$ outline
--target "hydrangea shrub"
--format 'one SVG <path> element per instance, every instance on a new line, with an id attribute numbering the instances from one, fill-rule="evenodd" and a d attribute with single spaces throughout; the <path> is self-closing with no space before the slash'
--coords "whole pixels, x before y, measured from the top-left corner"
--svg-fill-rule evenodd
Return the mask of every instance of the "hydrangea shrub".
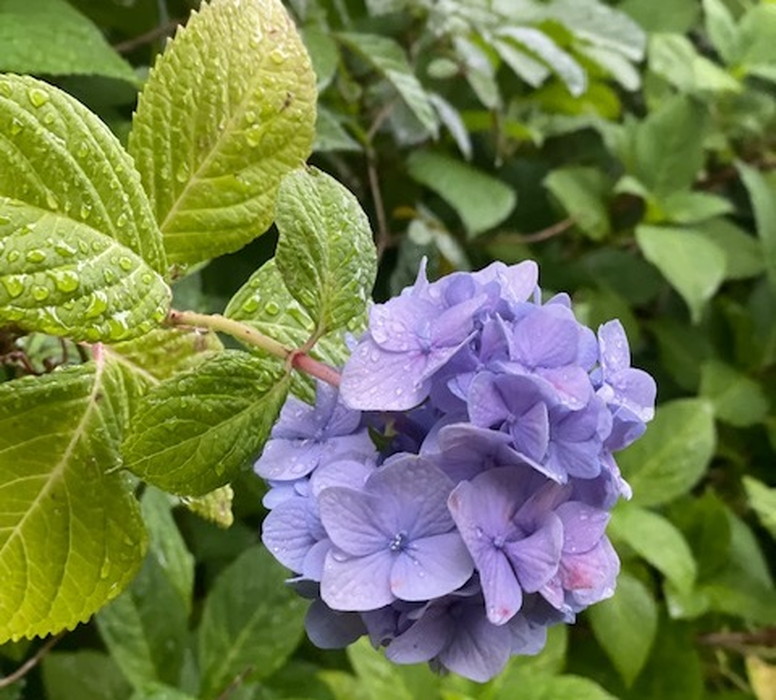
<path id="1" fill-rule="evenodd" d="M 644 371 L 631 367 L 628 342 L 621 323 L 611 320 L 595 332 L 576 321 L 567 294 L 542 300 L 536 263 L 528 261 L 509 267 L 499 261 L 476 273 L 459 272 L 430 283 L 422 266 L 416 282 L 395 298 L 371 308 L 368 327 L 343 367 L 339 387 L 319 382 L 314 406 L 290 397 L 254 470 L 269 483 L 262 540 L 278 561 L 296 574 L 288 583 L 312 601 L 305 620 L 308 636 L 323 648 L 344 647 L 365 634 L 397 664 L 428 662 L 433 666 L 484 682 L 502 670 L 512 654 L 535 654 L 543 647 L 548 625 L 573 622 L 578 612 L 614 593 L 620 560 L 605 533 L 610 511 L 618 499 L 631 497 L 613 455 L 639 438 L 654 413 L 655 381 Z"/>

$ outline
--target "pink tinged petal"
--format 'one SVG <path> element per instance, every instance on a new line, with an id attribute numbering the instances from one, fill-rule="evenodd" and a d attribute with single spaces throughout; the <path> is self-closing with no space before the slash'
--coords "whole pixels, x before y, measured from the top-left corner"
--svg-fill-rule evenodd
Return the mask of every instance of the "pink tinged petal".
<path id="1" fill-rule="evenodd" d="M 473 574 L 473 562 L 458 533 L 449 533 L 420 539 L 411 542 L 407 548 L 396 556 L 391 573 L 391 590 L 397 598 L 409 601 L 420 601 L 429 600 L 450 593 L 464 584 Z"/>
<path id="2" fill-rule="evenodd" d="M 488 620 L 495 625 L 501 625 L 507 623 L 519 610 L 523 601 L 522 591 L 514 572 L 505 554 L 493 546 L 489 548 L 483 548 L 479 553 L 476 562 L 485 601 Z"/>
<path id="3" fill-rule="evenodd" d="M 372 342 L 361 342 L 344 366 L 340 387 L 342 399 L 350 408 L 364 410 L 407 410 L 419 404 L 427 397 L 431 384 L 423 378 L 429 363 L 429 357 L 416 350 L 404 353 L 384 350 Z"/>
<path id="4" fill-rule="evenodd" d="M 367 632 L 359 615 L 355 613 L 336 611 L 329 608 L 320 600 L 315 600 L 308 609 L 305 619 L 305 628 L 309 638 L 318 648 L 327 649 L 336 649 L 343 648 L 354 642 Z"/>
<path id="5" fill-rule="evenodd" d="M 323 449 L 323 445 L 310 438 L 298 439 L 278 439 L 267 441 L 260 459 L 255 463 L 255 470 L 258 475 L 265 479 L 286 481 L 300 478 L 311 472 L 318 465 Z"/>
<path id="6" fill-rule="evenodd" d="M 492 625 L 477 608 L 469 606 L 470 612 L 460 619 L 455 636 L 447 647 L 436 657 L 443 666 L 456 673 L 477 682 L 486 682 L 502 671 L 511 655 L 511 635 L 507 627 Z"/>
<path id="7" fill-rule="evenodd" d="M 614 592 L 616 579 L 620 567 L 619 560 L 607 537 L 603 537 L 593 549 L 583 554 L 575 555 L 563 555 L 559 571 L 561 584 L 563 588 L 573 594 L 575 601 L 580 604 L 586 606 L 612 596 Z"/>
<path id="8" fill-rule="evenodd" d="M 449 532 L 453 527 L 453 522 L 446 505 L 448 495 L 453 487 L 452 481 L 428 459 L 412 455 L 398 458 L 374 472 L 367 481 L 367 489 L 379 505 L 379 512 L 385 514 L 385 527 L 392 527 L 392 537 L 400 531 L 405 531 L 408 541 Z"/>
<path id="9" fill-rule="evenodd" d="M 541 462 L 545 456 L 549 442 L 549 422 L 547 406 L 542 401 L 532 407 L 510 425 L 510 433 L 513 438 L 516 450 L 537 462 Z"/>
<path id="10" fill-rule="evenodd" d="M 454 622 L 447 614 L 447 609 L 436 606 L 431 606 L 423 614 L 410 628 L 390 642 L 385 651 L 386 657 L 397 664 L 411 664 L 425 662 L 437 656 L 448 643 L 450 638 L 454 633 Z"/>
<path id="11" fill-rule="evenodd" d="M 565 602 L 565 596 L 561 581 L 560 575 L 556 575 L 538 591 L 546 601 L 556 609 L 562 611 L 569 610 Z"/>
<path id="12" fill-rule="evenodd" d="M 349 557 L 341 551 L 332 550 L 327 554 L 321 581 L 321 598 L 331 609 L 345 611 L 363 611 L 374 610 L 389 604 L 396 599 L 390 588 L 390 573 L 393 563 L 393 555 L 386 549 L 363 557 Z"/>
<path id="13" fill-rule="evenodd" d="M 537 375 L 550 384 L 554 390 L 558 399 L 563 405 L 572 410 L 579 410 L 587 406 L 594 391 L 588 374 L 579 366 L 570 365 L 548 369 L 543 368 L 537 369 Z"/>
<path id="14" fill-rule="evenodd" d="M 530 536 L 517 541 L 512 541 L 505 544 L 504 549 L 523 589 L 527 592 L 536 592 L 551 580 L 556 573 L 560 562 L 563 539 L 563 528 L 561 520 L 553 512 L 546 515 L 545 524 Z"/>
<path id="15" fill-rule="evenodd" d="M 319 496 L 320 517 L 326 531 L 333 543 L 340 549 L 352 556 L 365 556 L 379 551 L 388 552 L 388 546 L 395 533 L 395 528 L 383 526 L 378 517 L 382 509 L 381 501 L 368 494 L 342 487 L 332 487 L 322 491 Z"/>
<path id="16" fill-rule="evenodd" d="M 600 348 L 600 361 L 606 373 L 619 371 L 628 368 L 631 360 L 627 337 L 621 323 L 617 319 L 599 326 L 598 337 Z"/>
<path id="17" fill-rule="evenodd" d="M 280 504 L 267 515 L 262 525 L 262 541 L 267 548 L 280 563 L 295 572 L 302 572 L 303 562 L 311 547 L 315 544 L 315 540 L 310 533 L 307 525 L 308 507 L 307 499 L 297 498 L 292 498 Z"/>
<path id="18" fill-rule="evenodd" d="M 587 552 L 597 545 L 603 536 L 610 517 L 606 511 L 598 509 L 577 501 L 572 501 L 560 505 L 555 512 L 560 518 L 564 526 L 563 549 L 563 554 L 579 554 Z"/>
<path id="19" fill-rule="evenodd" d="M 577 323 L 570 319 L 560 317 L 541 307 L 517 324 L 512 340 L 512 353 L 514 359 L 530 368 L 544 367 L 549 368 L 570 365 L 577 359 L 579 333 Z"/>
<path id="20" fill-rule="evenodd" d="M 302 565 L 301 574 L 307 579 L 314 581 L 320 581 L 322 577 L 326 556 L 333 546 L 329 538 L 316 542 L 309 550 L 304 558 Z"/>

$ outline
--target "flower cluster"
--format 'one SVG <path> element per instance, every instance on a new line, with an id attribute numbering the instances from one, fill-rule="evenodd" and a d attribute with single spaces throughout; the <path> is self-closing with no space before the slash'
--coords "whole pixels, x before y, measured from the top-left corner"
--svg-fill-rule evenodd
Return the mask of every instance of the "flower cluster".
<path id="1" fill-rule="evenodd" d="M 534 262 L 509 267 L 497 262 L 476 273 L 456 273 L 430 284 L 422 268 L 416 282 L 399 296 L 371 309 L 369 326 L 343 369 L 340 389 L 320 384 L 315 407 L 290 398 L 255 469 L 271 484 L 264 503 L 271 511 L 263 524 L 263 541 L 277 559 L 298 575 L 290 583 L 313 601 L 305 621 L 311 641 L 324 648 L 344 647 L 365 633 L 396 663 L 424 662 L 482 682 L 500 672 L 512 654 L 535 654 L 543 647 L 548 625 L 573 621 L 575 613 L 613 593 L 620 562 L 604 532 L 612 505 L 630 493 L 611 454 L 640 437 L 653 414 L 655 383 L 647 373 L 631 367 L 627 340 L 619 321 L 608 322 L 595 334 L 575 320 L 567 295 L 557 295 L 542 304 Z"/>

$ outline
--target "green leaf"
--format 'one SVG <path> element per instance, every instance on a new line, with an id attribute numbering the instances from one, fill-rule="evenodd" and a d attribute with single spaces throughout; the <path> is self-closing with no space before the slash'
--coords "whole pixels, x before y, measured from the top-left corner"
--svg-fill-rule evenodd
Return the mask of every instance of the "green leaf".
<path id="1" fill-rule="evenodd" d="M 315 323 L 296 299 L 289 293 L 273 258 L 255 272 L 230 301 L 225 311 L 225 316 L 239 321 L 280 342 L 288 348 L 300 348 L 315 332 Z M 335 367 L 341 366 L 349 355 L 349 351 L 340 332 L 336 331 L 318 340 L 309 355 Z M 292 376 L 292 392 L 311 403 L 314 399 L 314 384 L 309 376 L 295 371 Z M 366 314 L 354 319 L 348 330 L 355 334 L 361 334 Z M 257 348 L 249 348 L 261 357 L 269 357 L 265 352 Z"/>
<path id="2" fill-rule="evenodd" d="M 96 619 L 100 634 L 108 649 L 124 675 L 136 689 L 142 688 L 148 683 L 156 680 L 177 685 L 183 662 L 188 635 L 186 602 L 158 561 L 162 552 L 149 553 L 140 572 L 126 591 L 97 614 Z"/>
<path id="3" fill-rule="evenodd" d="M 315 76 L 300 37 L 280 1 L 244 2 L 237 0 L 215 0 L 194 13 L 156 63 L 140 97 L 128 147 L 137 164 L 163 234 L 170 262 L 184 267 L 239 248 L 266 231 L 273 219 L 276 193 L 283 174 L 303 163 L 313 146 L 315 114 Z"/>
<path id="4" fill-rule="evenodd" d="M 131 696 L 130 700 L 197 700 L 195 697 L 174 687 L 159 683 L 151 683 L 138 690 Z"/>
<path id="5" fill-rule="evenodd" d="M 658 199 L 662 199 L 679 190 L 688 189 L 693 183 L 704 162 L 703 141 L 706 128 L 707 112 L 702 104 L 684 96 L 676 96 L 666 101 L 657 111 L 651 113 L 637 128 L 633 145 L 634 174 Z"/>
<path id="6" fill-rule="evenodd" d="M 738 167 L 742 180 L 748 191 L 757 227 L 757 232 L 761 242 L 767 276 L 772 287 L 776 289 L 776 191 L 759 171 L 743 163 L 739 163 Z"/>
<path id="7" fill-rule="evenodd" d="M 624 542 L 643 558 L 662 573 L 680 592 L 688 592 L 692 589 L 697 573 L 696 563 L 690 548 L 681 532 L 663 516 L 630 503 L 620 503 L 613 513 L 609 528 L 610 536 L 615 540 Z"/>
<path id="8" fill-rule="evenodd" d="M 387 37 L 373 34 L 349 33 L 339 33 L 337 38 L 371 65 L 393 86 L 409 109 L 430 134 L 436 138 L 438 131 L 438 120 L 426 92 L 418 80 L 408 62 L 402 47 L 393 40 Z"/>
<path id="9" fill-rule="evenodd" d="M 684 33 L 690 30 L 695 24 L 699 11 L 697 0 L 626 0 L 619 5 L 618 9 L 626 13 L 644 29 L 651 33 L 660 32 L 669 32 Z"/>
<path id="10" fill-rule="evenodd" d="M 483 172 L 450 157 L 428 151 L 415 151 L 407 158 L 407 168 L 411 177 L 436 193 L 457 211 L 471 237 L 493 228 L 505 220 L 516 206 L 517 198 L 513 189 L 504 183 Z"/>
<path id="11" fill-rule="evenodd" d="M 317 91 L 323 91 L 332 81 L 335 75 L 339 61 L 339 53 L 337 45 L 330 32 L 318 25 L 310 24 L 302 28 L 301 35 L 311 60 L 313 69 L 317 79 Z"/>
<path id="12" fill-rule="evenodd" d="M 694 393 L 699 386 L 701 376 L 700 369 L 703 361 L 713 356 L 714 352 L 713 345 L 708 335 L 699 326 L 693 326 L 671 317 L 657 318 L 649 324 L 650 331 L 656 337 L 659 347 L 661 364 L 680 387 Z"/>
<path id="13" fill-rule="evenodd" d="M 745 476 L 742 481 L 746 491 L 750 506 L 757 514 L 764 527 L 776 538 L 776 488 L 770 488 L 761 482 L 749 476 Z"/>
<path id="14" fill-rule="evenodd" d="M 742 84 L 732 75 L 705 57 L 699 54 L 688 38 L 679 34 L 655 34 L 650 38 L 649 63 L 652 72 L 664 78 L 684 93 L 701 92 L 742 92 Z"/>
<path id="15" fill-rule="evenodd" d="M 699 233 L 688 229 L 640 225 L 636 230 L 636 239 L 646 259 L 656 266 L 684 299 L 689 309 L 692 320 L 695 324 L 700 321 L 705 305 L 715 293 L 725 277 L 726 258 L 722 249 Z"/>
<path id="16" fill-rule="evenodd" d="M 0 0 L 0 45 L 4 47 L 0 57 L 0 71 L 20 73 L 55 75 L 97 75 L 136 83 L 137 79 L 132 68 L 106 41 L 98 27 L 64 0 Z"/>
<path id="17" fill-rule="evenodd" d="M 737 427 L 747 427 L 762 421 L 769 410 L 769 401 L 761 385 L 727 364 L 714 360 L 703 364 L 700 394 L 711 402 L 716 418 Z"/>
<path id="18" fill-rule="evenodd" d="M 726 64 L 732 64 L 736 62 L 740 52 L 740 39 L 738 27 L 726 4 L 721 0 L 702 0 L 705 19 L 705 25 L 706 31 L 714 46 Z"/>
<path id="19" fill-rule="evenodd" d="M 257 454 L 266 439 L 288 391 L 288 380 L 279 364 L 239 351 L 226 351 L 200 364 L 193 370 L 173 377 L 155 386 L 143 397 L 132 419 L 123 447 L 125 467 L 143 479 L 168 492 L 191 496 L 203 495 L 231 481 L 248 461 Z"/>
<path id="20" fill-rule="evenodd" d="M 187 498 L 182 501 L 185 507 L 196 515 L 225 529 L 230 527 L 234 522 L 232 507 L 234 493 L 230 485 L 226 485 L 197 498 Z"/>
<path id="21" fill-rule="evenodd" d="M 570 167 L 552 170 L 542 183 L 558 200 L 575 223 L 592 240 L 602 240 L 610 234 L 611 228 L 606 203 L 606 198 L 611 189 L 605 176 L 598 169 L 586 167 Z"/>
<path id="22" fill-rule="evenodd" d="M 172 504 L 169 496 L 152 487 L 148 487 L 141 498 L 141 510 L 148 530 L 150 546 L 149 556 L 154 558 L 184 602 L 188 614 L 191 610 L 194 581 L 194 560 L 183 540 L 171 512 Z"/>
<path id="23" fill-rule="evenodd" d="M 45 656 L 42 666 L 43 679 L 46 690 L 46 697 L 50 700 L 104 700 L 109 697 L 113 700 L 126 700 L 130 697 L 131 689 L 114 660 L 105 653 L 88 650 L 73 652 L 54 652 Z"/>
<path id="24" fill-rule="evenodd" d="M 369 222 L 355 196 L 333 178 L 314 168 L 298 170 L 286 176 L 281 184 L 278 196 L 276 222 L 279 232 L 275 261 L 287 288 L 314 320 L 317 334 L 346 327 L 354 318 L 363 316 L 374 283 L 377 263 Z"/>
<path id="25" fill-rule="evenodd" d="M 378 700 L 389 697 L 393 700 L 413 700 L 413 696 L 404 682 L 397 666 L 393 664 L 379 651 L 375 649 L 367 639 L 363 638 L 347 648 L 348 659 L 366 691 L 373 700 Z"/>
<path id="26" fill-rule="evenodd" d="M 3 582 L 3 594 L 0 600 L 0 642 L 56 632 L 87 620 L 95 611 L 120 592 L 133 577 L 143 558 L 145 535 L 138 506 L 123 476 L 115 471 L 121 464 L 118 448 L 125 416 L 122 374 L 96 350 L 97 361 L 38 377 L 31 377 L 0 384 L 0 578 Z"/>
<path id="27" fill-rule="evenodd" d="M 250 547 L 218 577 L 206 600 L 198 633 L 200 667 L 202 671 L 202 686 L 200 697 L 205 700 L 217 697 L 238 676 L 247 671 L 254 680 L 267 677 L 284 664 L 299 642 L 302 632 L 302 621 L 306 604 L 296 593 L 282 583 L 284 571 L 264 548 Z"/>
<path id="28" fill-rule="evenodd" d="M 317 113 L 316 128 L 316 139 L 313 148 L 314 152 L 343 151 L 350 151 L 359 152 L 363 150 L 359 143 L 351 137 L 334 114 L 320 106 Z"/>
<path id="29" fill-rule="evenodd" d="M 717 218 L 705 222 L 697 228 L 698 232 L 712 241 L 724 251 L 726 259 L 726 269 L 725 274 L 727 279 L 744 279 L 761 275 L 765 270 L 761 241 L 737 226 L 727 219 Z"/>
<path id="30" fill-rule="evenodd" d="M 620 574 L 615 595 L 611 598 L 591 607 L 588 614 L 596 639 L 610 658 L 627 685 L 631 686 L 646 662 L 657 632 L 658 620 L 657 604 L 649 590 L 638 580 L 626 574 Z"/>
<path id="31" fill-rule="evenodd" d="M 493 700 L 513 700 L 515 696 L 515 688 L 519 687 L 520 697 L 528 700 L 615 700 L 615 696 L 611 695 L 602 687 L 589 678 L 571 675 L 549 676 L 535 676 L 523 675 L 520 679 L 519 686 L 515 685 L 509 688 L 504 688 L 493 696 Z"/>
<path id="32" fill-rule="evenodd" d="M 659 206 L 662 210 L 663 217 L 670 222 L 680 224 L 687 224 L 703 222 L 709 219 L 731 213 L 733 209 L 731 202 L 723 197 L 702 192 L 689 191 L 685 190 L 673 193 L 659 202 Z"/>
<path id="33" fill-rule="evenodd" d="M 690 490 L 704 474 L 714 452 L 716 440 L 711 402 L 703 399 L 680 399 L 661 405 L 658 409 L 654 420 L 643 437 L 617 456 L 625 477 L 633 487 L 633 502 L 645 506 L 665 504 Z"/>

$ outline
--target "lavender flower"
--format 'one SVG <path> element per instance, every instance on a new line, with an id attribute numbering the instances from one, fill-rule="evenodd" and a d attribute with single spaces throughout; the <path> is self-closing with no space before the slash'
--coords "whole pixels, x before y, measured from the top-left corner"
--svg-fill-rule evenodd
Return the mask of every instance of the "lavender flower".
<path id="1" fill-rule="evenodd" d="M 631 367 L 627 340 L 619 321 L 605 323 L 596 334 L 576 321 L 568 296 L 560 294 L 541 304 L 534 262 L 510 267 L 498 262 L 476 273 L 457 273 L 430 284 L 422 267 L 414 285 L 386 303 L 372 307 L 369 326 L 343 369 L 340 392 L 321 384 L 314 408 L 290 398 L 255 470 L 271 482 L 263 503 L 271 510 L 263 524 L 263 543 L 296 575 L 289 583 L 312 601 L 305 624 L 310 640 L 325 649 L 346 646 L 364 633 L 396 663 L 426 662 L 482 682 L 500 672 L 512 654 L 536 654 L 543 646 L 548 625 L 572 621 L 586 607 L 613 594 L 620 563 L 605 533 L 611 507 L 631 495 L 612 454 L 638 438 L 653 415 L 655 384 L 649 374 Z"/>

